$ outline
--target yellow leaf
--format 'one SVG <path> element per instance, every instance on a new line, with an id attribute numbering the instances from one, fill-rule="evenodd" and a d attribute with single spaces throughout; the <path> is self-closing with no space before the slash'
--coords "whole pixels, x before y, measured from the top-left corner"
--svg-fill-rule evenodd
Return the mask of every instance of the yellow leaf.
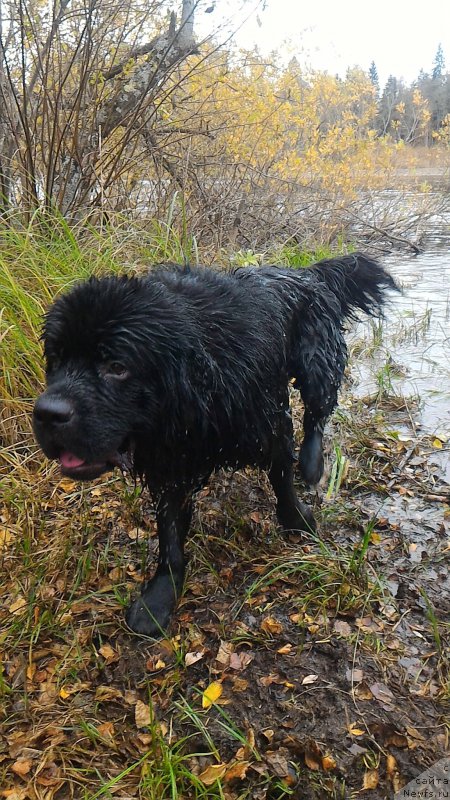
<path id="1" fill-rule="evenodd" d="M 273 617 L 268 616 L 262 622 L 260 627 L 264 632 L 272 634 L 278 634 L 282 632 L 283 628 L 282 624 L 277 620 Z"/>
<path id="2" fill-rule="evenodd" d="M 9 612 L 16 615 L 21 611 L 27 606 L 27 602 L 25 598 L 20 596 L 11 604 L 9 608 Z"/>
<path id="3" fill-rule="evenodd" d="M 65 492 L 69 492 L 76 489 L 77 487 L 77 483 L 67 478 L 63 478 L 59 483 L 59 487 L 63 489 Z"/>
<path id="4" fill-rule="evenodd" d="M 397 763 L 395 758 L 392 754 L 388 754 L 386 760 L 386 771 L 388 776 L 392 778 L 392 777 L 398 770 Z"/>
<path id="5" fill-rule="evenodd" d="M 222 693 L 223 689 L 221 682 L 217 681 L 213 682 L 204 690 L 202 698 L 202 708 L 207 709 L 214 703 L 219 699 Z"/>
<path id="6" fill-rule="evenodd" d="M 435 438 L 432 443 L 434 448 L 438 449 L 442 449 L 443 448 L 443 444 L 441 440 L 437 438 Z"/>
<path id="7" fill-rule="evenodd" d="M 365 735 L 365 731 L 359 728 L 354 724 L 352 724 L 348 726 L 348 732 L 353 736 L 360 736 Z"/>
<path id="8" fill-rule="evenodd" d="M 71 685 L 67 685 L 63 687 L 59 690 L 59 694 L 60 698 L 65 700 L 72 695 L 85 690 L 91 688 L 91 684 L 87 682 L 78 682 Z"/>
<path id="9" fill-rule="evenodd" d="M 322 768 L 325 770 L 331 770 L 336 768 L 336 762 L 334 758 L 331 756 L 327 755 L 322 758 Z"/>
<path id="10" fill-rule="evenodd" d="M 364 776 L 363 785 L 364 790 L 377 788 L 379 780 L 379 775 L 377 769 L 367 770 Z"/>
<path id="11" fill-rule="evenodd" d="M 278 653 L 282 655 L 289 654 L 292 650 L 292 644 L 288 643 L 277 650 L 277 654 Z"/>
<path id="12" fill-rule="evenodd" d="M 0 550 L 7 548 L 9 544 L 13 541 L 14 537 L 13 533 L 9 529 L 1 527 L 0 530 Z"/>
<path id="13" fill-rule="evenodd" d="M 224 776 L 227 769 L 227 765 L 222 763 L 223 764 L 210 765 L 197 777 L 207 786 L 211 785 Z"/>
<path id="14" fill-rule="evenodd" d="M 103 657 L 108 664 L 114 662 L 112 661 L 118 660 L 119 656 L 113 648 L 107 643 L 99 647 L 99 652 Z"/>

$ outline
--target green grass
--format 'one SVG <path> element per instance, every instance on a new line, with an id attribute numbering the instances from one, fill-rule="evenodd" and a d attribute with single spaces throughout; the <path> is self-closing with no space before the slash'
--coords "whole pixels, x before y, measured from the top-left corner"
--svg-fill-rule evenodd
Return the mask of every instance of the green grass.
<path id="1" fill-rule="evenodd" d="M 286 243 L 282 245 L 274 250 L 269 263 L 274 263 L 293 268 L 303 268 L 323 259 L 327 259 L 337 255 L 341 255 L 345 253 L 352 252 L 353 248 L 345 244 L 343 240 L 339 240 L 333 248 L 326 246 L 319 246 L 311 248 L 304 248 L 295 243 Z"/>
<path id="2" fill-rule="evenodd" d="M 240 250 L 233 254 L 231 261 L 235 267 L 256 266 L 263 264 L 275 264 L 280 266 L 298 269 L 307 267 L 321 260 L 352 251 L 353 248 L 344 245 L 344 241 L 339 241 L 336 246 L 332 249 L 326 246 L 308 247 L 302 247 L 295 243 L 285 243 L 274 247 L 266 252 L 262 253 L 256 252 L 251 249 L 244 250 Z"/>

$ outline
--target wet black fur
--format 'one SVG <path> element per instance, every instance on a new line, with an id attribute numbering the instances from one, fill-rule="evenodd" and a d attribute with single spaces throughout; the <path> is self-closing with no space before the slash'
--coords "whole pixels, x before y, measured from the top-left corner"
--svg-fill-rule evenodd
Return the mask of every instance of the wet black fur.
<path id="1" fill-rule="evenodd" d="M 94 466 L 80 477 L 91 477 L 130 455 L 134 471 L 145 479 L 155 500 L 160 544 L 159 563 L 155 577 L 143 587 L 142 594 L 128 611 L 128 623 L 135 631 L 152 635 L 166 626 L 181 590 L 184 576 L 183 544 L 190 522 L 193 493 L 205 484 L 213 470 L 225 466 L 256 465 L 267 469 L 276 494 L 278 519 L 285 528 L 306 529 L 315 527 L 311 511 L 297 499 L 293 486 L 293 442 L 288 393 L 289 379 L 300 390 L 305 407 L 304 434 L 298 466 L 307 483 L 317 483 L 323 471 L 322 446 L 323 425 L 337 403 L 337 395 L 347 358 L 342 322 L 360 309 L 369 314 L 380 311 L 385 289 L 396 285 L 378 263 L 360 254 L 323 261 L 308 269 L 295 271 L 271 267 L 241 269 L 231 273 L 202 269 L 160 268 L 143 278 L 109 277 L 83 282 L 55 301 L 46 318 L 44 332 L 48 390 L 36 402 L 34 421 L 36 435 L 46 455 L 55 459 L 65 450 Z M 125 370 L 117 374 L 117 361 Z"/>

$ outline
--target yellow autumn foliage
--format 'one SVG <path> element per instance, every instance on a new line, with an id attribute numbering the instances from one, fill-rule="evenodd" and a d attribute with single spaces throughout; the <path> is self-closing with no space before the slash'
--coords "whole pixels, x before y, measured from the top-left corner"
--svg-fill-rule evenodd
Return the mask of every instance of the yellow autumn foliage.
<path id="1" fill-rule="evenodd" d="M 330 196 L 349 199 L 362 190 L 384 187 L 393 164 L 397 146 L 387 138 L 377 137 L 375 129 L 377 106 L 375 90 L 367 75 L 360 69 L 349 70 L 345 81 L 325 73 L 306 73 L 294 59 L 284 69 L 274 57 L 269 62 L 255 52 L 241 52 L 237 58 L 221 52 L 209 55 L 206 61 L 191 59 L 185 68 L 188 76 L 160 108 L 160 123 L 174 130 L 172 156 L 179 164 L 189 162 L 215 179 L 232 171 L 243 182 L 273 184 L 273 191 L 288 191 L 294 186 L 324 191 Z M 188 122 L 192 135 L 181 137 L 176 132 Z M 171 149 L 170 138 L 165 147 Z"/>

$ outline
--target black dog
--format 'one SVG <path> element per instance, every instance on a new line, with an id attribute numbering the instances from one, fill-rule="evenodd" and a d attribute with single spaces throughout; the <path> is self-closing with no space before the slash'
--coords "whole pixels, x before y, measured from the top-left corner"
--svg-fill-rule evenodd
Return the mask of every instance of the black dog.
<path id="1" fill-rule="evenodd" d="M 166 627 L 182 589 L 185 566 L 183 548 L 191 517 L 193 494 L 205 484 L 213 471 L 219 467 L 253 465 L 266 468 L 276 496 L 278 520 L 285 529 L 315 529 L 312 513 L 297 497 L 293 482 L 294 450 L 288 391 L 290 378 L 300 390 L 304 405 L 304 437 L 299 456 L 299 469 L 306 482 L 316 484 L 323 472 L 322 439 L 324 423 L 335 407 L 347 356 L 342 323 L 358 309 L 370 314 L 380 310 L 385 288 L 396 288 L 393 280 L 376 262 L 359 254 L 321 262 L 310 269 L 294 271 L 272 267 L 242 269 L 229 273 L 205 269 L 185 270 L 162 267 L 143 278 L 107 277 L 83 282 L 55 301 L 46 318 L 44 336 L 48 388 L 34 404 L 34 431 L 47 457 L 59 460 L 63 474 L 83 480 L 92 479 L 117 466 L 128 466 L 145 480 L 155 501 L 159 539 L 159 560 L 156 573 L 127 612 L 128 626 L 140 634 L 155 635 Z"/>

